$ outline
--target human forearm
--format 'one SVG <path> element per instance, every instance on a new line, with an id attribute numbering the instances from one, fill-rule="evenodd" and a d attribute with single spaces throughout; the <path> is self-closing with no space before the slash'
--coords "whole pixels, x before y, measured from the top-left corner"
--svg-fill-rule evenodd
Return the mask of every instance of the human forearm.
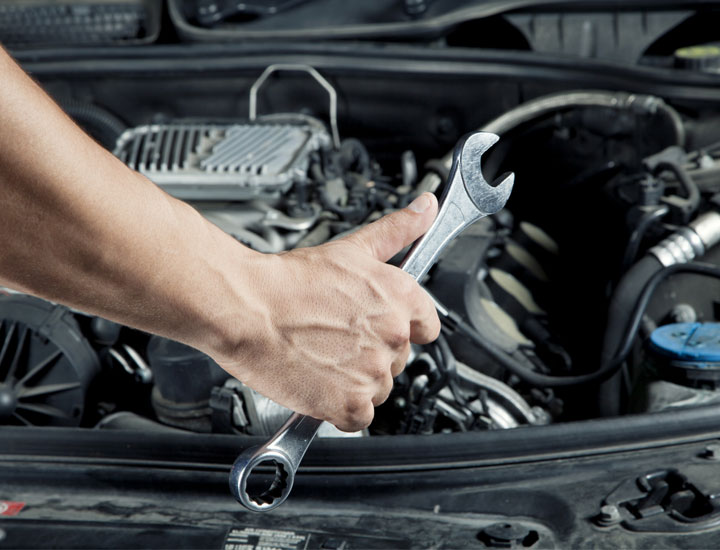
<path id="1" fill-rule="evenodd" d="M 245 270 L 240 268 L 257 256 L 209 223 L 185 203 L 173 199 L 143 177 L 129 169 L 85 135 L 4 53 L 0 54 L 0 193 L 3 198 L 3 214 L 0 218 L 0 279 L 7 285 L 136 327 L 177 338 L 207 351 L 225 346 L 231 332 L 237 340 L 237 329 L 221 321 L 231 302 L 241 299 L 227 283 L 241 284 Z"/>

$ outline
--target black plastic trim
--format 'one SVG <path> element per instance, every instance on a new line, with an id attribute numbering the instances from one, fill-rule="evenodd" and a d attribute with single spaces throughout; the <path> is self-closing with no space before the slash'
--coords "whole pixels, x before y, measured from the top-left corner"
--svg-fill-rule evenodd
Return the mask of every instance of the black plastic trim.
<path id="1" fill-rule="evenodd" d="M 711 101 L 720 101 L 720 75 L 651 67 L 638 67 L 597 60 L 584 60 L 538 53 L 461 49 L 433 49 L 405 46 L 383 47 L 365 44 L 322 44 L 314 45 L 289 43 L 268 45 L 213 45 L 140 47 L 129 50 L 98 48 L 91 52 L 79 49 L 34 50 L 14 53 L 17 60 L 36 77 L 109 76 L 185 75 L 200 74 L 207 76 L 247 71 L 259 71 L 276 62 L 309 64 L 322 71 L 340 74 L 350 71 L 354 74 L 370 74 L 460 75 L 464 77 L 511 78 L 582 82 L 585 88 L 625 90 L 656 94 L 669 99 L 678 98 Z"/>
<path id="2" fill-rule="evenodd" d="M 648 10 L 679 9 L 676 0 L 637 0 L 625 2 L 594 0 L 487 0 L 483 2 L 444 1 L 432 6 L 423 18 L 414 20 L 367 24 L 339 25 L 335 27 L 319 27 L 306 29 L 269 31 L 265 30 L 249 30 L 241 25 L 236 28 L 205 29 L 188 23 L 183 15 L 179 0 L 168 0 L 169 16 L 182 36 L 192 40 L 262 40 L 305 39 L 326 40 L 330 39 L 417 38 L 436 36 L 466 21 L 521 11 L 566 11 Z M 683 3 L 682 10 L 716 7 L 719 2 L 710 0 L 696 0 Z M 443 8 L 447 9 L 444 13 L 432 14 Z"/>
<path id="3" fill-rule="evenodd" d="M 323 440 L 314 442 L 304 460 L 303 468 L 321 471 L 391 471 L 460 468 L 528 462 L 638 450 L 705 440 L 720 437 L 720 404 L 657 413 L 508 430 L 422 436 L 393 436 Z M 245 447 L 260 443 L 264 438 L 243 436 L 159 433 L 52 428 L 2 428 L 0 432 L 0 460 L 16 460 L 25 456 L 35 461 L 112 464 L 203 469 L 227 469 Z"/>

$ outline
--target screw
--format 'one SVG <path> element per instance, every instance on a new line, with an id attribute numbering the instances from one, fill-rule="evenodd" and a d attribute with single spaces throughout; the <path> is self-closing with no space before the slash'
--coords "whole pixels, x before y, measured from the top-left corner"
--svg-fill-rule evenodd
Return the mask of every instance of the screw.
<path id="1" fill-rule="evenodd" d="M 424 13 L 428 8 L 428 3 L 424 0 L 405 0 L 404 4 L 405 12 L 409 15 L 414 16 L 418 16 Z"/>
<path id="2" fill-rule="evenodd" d="M 716 461 L 720 460 L 720 443 L 711 443 L 706 446 L 702 455 L 704 459 Z"/>
<path id="3" fill-rule="evenodd" d="M 679 323 L 691 323 L 697 321 L 697 313 L 694 308 L 690 305 L 685 303 L 680 303 L 675 306 L 671 311 L 670 315 L 674 322 Z"/>
<path id="4" fill-rule="evenodd" d="M 532 531 L 519 524 L 505 523 L 496 523 L 486 527 L 477 534 L 477 539 L 489 548 L 514 548 L 531 547 L 538 541 L 538 535 L 536 531 Z"/>
<path id="5" fill-rule="evenodd" d="M 621 521 L 621 517 L 620 512 L 617 506 L 613 505 L 606 504 L 601 507 L 599 516 L 597 518 L 597 522 L 601 525 L 606 526 L 610 525 L 615 524 Z"/>

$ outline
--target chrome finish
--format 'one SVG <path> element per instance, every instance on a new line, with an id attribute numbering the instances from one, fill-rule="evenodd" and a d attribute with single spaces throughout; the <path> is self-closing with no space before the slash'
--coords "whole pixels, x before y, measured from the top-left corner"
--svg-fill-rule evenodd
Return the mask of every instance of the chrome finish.
<path id="1" fill-rule="evenodd" d="M 442 197 L 439 212 L 433 224 L 426 234 L 417 241 L 401 265 L 402 269 L 420 281 L 437 259 L 447 244 L 470 224 L 485 216 L 496 213 L 505 205 L 511 193 L 514 181 L 514 174 L 503 175 L 494 187 L 485 182 L 481 169 L 481 155 L 500 139 L 494 134 L 479 132 L 463 137 L 455 148 L 454 159 L 449 178 L 449 182 Z"/>
<path id="2" fill-rule="evenodd" d="M 254 511 L 270 511 L 284 502 L 292 489 L 295 473 L 310 444 L 314 438 L 323 421 L 294 412 L 287 421 L 269 441 L 260 447 L 255 447 L 239 455 L 232 467 L 230 477 L 230 489 L 235 498 L 248 509 Z M 275 477 L 268 489 L 257 495 L 250 495 L 247 485 L 250 475 L 257 466 L 269 462 L 275 462 Z"/>
<path id="3" fill-rule="evenodd" d="M 679 230 L 648 250 L 664 267 L 692 261 L 695 257 L 702 256 L 708 250 L 720 242 L 720 215 L 716 212 L 709 212 L 702 215 L 685 227 L 680 228 Z"/>
<path id="4" fill-rule="evenodd" d="M 454 159 L 447 186 L 440 202 L 438 216 L 428 231 L 413 247 L 401 265 L 402 270 L 410 274 L 416 281 L 420 281 L 440 255 L 445 246 L 466 227 L 481 218 L 499 211 L 505 204 L 513 187 L 514 174 L 504 175 L 496 186 L 492 186 L 485 181 L 481 171 L 480 156 L 499 140 L 495 134 L 481 132 L 467 135 L 460 140 L 454 150 Z M 268 511 L 284 503 L 292 488 L 295 474 L 299 464 L 322 423 L 320 420 L 294 413 L 269 442 L 262 446 L 250 448 L 244 451 L 233 464 L 230 477 L 230 489 L 235 498 L 248 509 L 254 511 Z M 248 479 L 255 467 L 270 460 L 276 464 L 275 478 L 270 488 L 258 495 L 249 495 L 247 487 Z"/>
<path id="5" fill-rule="evenodd" d="M 306 182 L 310 153 L 331 148 L 331 137 L 319 122 L 313 123 L 305 118 L 295 118 L 282 121 L 229 124 L 204 124 L 180 122 L 144 125 L 129 129 L 122 133 L 116 142 L 114 154 L 131 168 L 138 171 L 177 198 L 202 201 L 213 200 L 225 201 L 248 200 L 260 197 L 276 196 L 289 190 L 295 182 Z"/>
<path id="6" fill-rule="evenodd" d="M 328 93 L 329 99 L 330 122 L 333 144 L 337 150 L 340 146 L 340 139 L 338 127 L 337 102 L 337 93 L 334 87 L 313 67 L 309 65 L 299 64 L 273 64 L 268 66 L 253 84 L 250 89 L 249 100 L 249 121 L 255 121 L 257 117 L 257 98 L 259 90 L 271 74 L 280 71 L 287 71 L 304 72 L 310 75 Z"/>
<path id="7" fill-rule="evenodd" d="M 710 249 L 720 241 L 720 213 L 714 211 L 710 211 L 696 218 L 696 219 L 689 223 L 689 227 L 695 232 L 704 244 L 706 249 Z"/>

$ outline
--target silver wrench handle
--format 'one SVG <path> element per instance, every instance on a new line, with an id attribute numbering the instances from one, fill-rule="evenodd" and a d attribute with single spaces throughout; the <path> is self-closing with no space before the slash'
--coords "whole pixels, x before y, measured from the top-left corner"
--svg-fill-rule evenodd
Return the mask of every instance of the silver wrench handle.
<path id="1" fill-rule="evenodd" d="M 230 478 L 230 489 L 235 498 L 249 510 L 261 512 L 272 510 L 284 502 L 292 490 L 295 474 L 304 455 L 323 421 L 294 412 L 289 419 L 266 444 L 248 449 L 239 455 L 232 467 Z M 417 282 L 423 277 L 438 257 L 444 247 L 463 229 L 479 216 L 473 216 L 474 207 L 457 203 L 463 199 L 464 193 L 455 193 L 451 192 L 443 200 L 437 217 L 430 229 L 412 248 L 401 265 L 401 269 L 409 273 Z M 254 469 L 261 464 L 270 462 L 275 463 L 275 477 L 268 489 L 257 494 L 248 488 L 248 481 Z M 447 185 L 451 190 L 458 185 Z M 458 172 L 454 171 L 454 177 L 459 177 Z M 454 194 L 458 194 L 453 203 Z"/>
<path id="2" fill-rule="evenodd" d="M 437 260 L 449 242 L 471 223 L 482 217 L 464 192 L 458 189 L 459 182 L 447 185 L 446 194 L 441 201 L 441 205 L 436 218 L 428 231 L 414 244 L 399 267 L 419 282 Z M 461 178 L 458 170 L 451 172 L 451 178 Z"/>
<path id="3" fill-rule="evenodd" d="M 466 227 L 482 217 L 495 213 L 503 207 L 511 191 L 513 182 L 512 176 L 507 177 L 490 193 L 486 192 L 491 187 L 483 180 L 480 168 L 480 156 L 498 140 L 497 135 L 486 133 L 474 133 L 466 136 L 459 141 L 455 149 L 448 183 L 440 200 L 440 207 L 437 217 L 425 235 L 417 241 L 401 264 L 401 269 L 411 275 L 416 281 L 420 281 L 439 257 L 446 245 Z M 292 489 L 296 472 L 300 463 L 323 421 L 294 412 L 289 419 L 266 444 L 245 450 L 233 464 L 230 477 L 230 489 L 235 498 L 248 509 L 254 511 L 268 511 L 274 509 L 286 500 Z M 267 461 L 275 463 L 275 478 L 267 490 L 252 494 L 248 487 L 248 480 L 254 468 Z M 471 180 L 466 180 L 463 174 L 471 176 Z"/>
<path id="4" fill-rule="evenodd" d="M 254 511 L 268 511 L 274 509 L 286 500 L 292 489 L 296 472 L 300 463 L 323 421 L 294 412 L 285 423 L 268 442 L 263 445 L 249 448 L 240 454 L 232 466 L 229 483 L 233 496 L 248 509 Z M 275 467 L 274 479 L 267 490 L 256 492 L 247 486 L 254 469 L 264 463 L 273 463 Z"/>

